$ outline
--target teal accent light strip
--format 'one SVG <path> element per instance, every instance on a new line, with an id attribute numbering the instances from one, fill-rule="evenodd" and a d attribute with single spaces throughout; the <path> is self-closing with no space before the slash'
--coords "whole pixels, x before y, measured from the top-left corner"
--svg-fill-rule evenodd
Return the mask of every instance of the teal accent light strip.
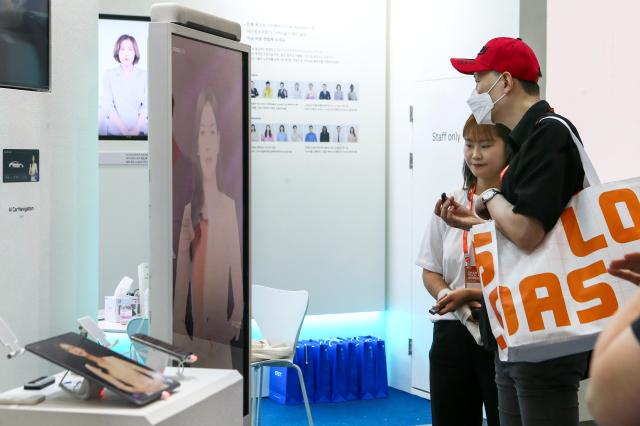
<path id="1" fill-rule="evenodd" d="M 310 315 L 306 316 L 300 335 L 300 339 L 321 339 L 333 337 L 351 337 L 367 335 L 371 335 L 385 340 L 385 315 L 383 311 L 374 311 L 372 312 L 346 313 L 340 314 Z M 261 334 L 254 320 L 252 322 L 252 339 L 256 340 L 261 338 Z"/>

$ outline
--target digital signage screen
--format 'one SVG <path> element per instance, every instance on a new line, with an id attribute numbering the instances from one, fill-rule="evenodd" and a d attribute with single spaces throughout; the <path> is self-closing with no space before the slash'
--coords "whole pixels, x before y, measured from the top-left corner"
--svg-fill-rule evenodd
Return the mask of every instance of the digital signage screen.
<path id="1" fill-rule="evenodd" d="M 110 15 L 100 15 L 99 24 L 99 47 L 98 52 L 99 82 L 98 134 L 100 139 L 147 139 L 148 131 L 148 79 L 147 72 L 148 34 L 149 18 L 145 17 Z"/>
<path id="2" fill-rule="evenodd" d="M 174 34 L 171 39 L 172 49 L 172 112 L 173 250 L 175 254 L 173 290 L 173 334 L 175 344 L 197 354 L 200 365 L 215 368 L 235 368 L 243 372 L 247 354 L 243 349 L 247 337 L 246 258 L 246 166 L 242 164 L 247 145 L 246 112 L 247 87 L 246 82 L 246 53 Z"/>
<path id="3" fill-rule="evenodd" d="M 0 6 L 0 87 L 45 91 L 49 90 L 50 86 L 50 0 L 2 0 Z"/>

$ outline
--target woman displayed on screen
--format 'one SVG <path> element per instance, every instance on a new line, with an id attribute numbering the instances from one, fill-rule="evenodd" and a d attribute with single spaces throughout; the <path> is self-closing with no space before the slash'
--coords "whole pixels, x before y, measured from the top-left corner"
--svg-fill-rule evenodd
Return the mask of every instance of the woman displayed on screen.
<path id="1" fill-rule="evenodd" d="M 305 96 L 305 99 L 311 100 L 316 99 L 316 93 L 314 89 L 313 83 L 309 83 L 308 85 L 308 89 Z"/>
<path id="2" fill-rule="evenodd" d="M 87 362 L 82 366 L 87 370 L 106 382 L 123 391 L 130 393 L 137 393 L 152 394 L 160 391 L 166 388 L 166 384 L 163 382 L 161 374 L 138 365 L 130 361 L 127 361 L 114 356 L 98 356 L 87 352 L 84 348 L 66 343 L 60 343 L 59 346 L 63 351 L 80 358 L 84 358 Z"/>
<path id="3" fill-rule="evenodd" d="M 322 126 L 321 132 L 320 135 L 320 142 L 330 142 L 330 135 L 326 126 Z"/>
<path id="4" fill-rule="evenodd" d="M 256 128 L 255 124 L 251 124 L 250 129 L 250 141 L 255 142 L 260 140 L 259 135 L 256 130 Z"/>
<path id="5" fill-rule="evenodd" d="M 28 173 L 30 177 L 30 181 L 33 182 L 38 182 L 39 180 L 38 166 L 34 156 L 32 156 L 32 160 L 29 167 Z"/>
<path id="6" fill-rule="evenodd" d="M 270 125 L 266 125 L 264 133 L 261 138 L 262 141 L 273 141 L 273 137 Z"/>
<path id="7" fill-rule="evenodd" d="M 134 66 L 140 61 L 140 52 L 135 37 L 124 33 L 116 41 L 113 52 L 114 59 L 119 65 L 114 68 L 105 71 L 103 85 L 103 92 L 102 105 L 105 112 L 106 128 L 106 135 L 127 136 L 143 136 L 147 134 L 148 117 L 147 110 L 147 72 Z"/>
<path id="8" fill-rule="evenodd" d="M 284 125 L 280 125 L 279 127 L 279 131 L 277 135 L 277 141 L 281 142 L 285 142 L 288 141 L 288 136 L 285 130 L 285 126 Z"/>
<path id="9" fill-rule="evenodd" d="M 347 137 L 347 141 L 350 142 L 357 142 L 358 140 L 355 129 L 354 127 L 350 127 L 349 131 L 349 135 Z"/>
<path id="10" fill-rule="evenodd" d="M 223 192 L 222 183 L 221 135 L 218 118 L 218 104 L 212 90 L 206 89 L 200 93 L 196 104 L 193 169 L 193 192 L 191 202 L 185 205 L 178 244 L 174 296 L 173 320 L 174 340 L 177 345 L 196 352 L 204 367 L 233 368 L 230 342 L 239 338 L 244 313 L 242 258 L 239 228 L 235 201 Z"/>
<path id="11" fill-rule="evenodd" d="M 350 90 L 348 94 L 348 100 L 351 101 L 357 101 L 358 99 L 354 84 L 350 84 Z"/>

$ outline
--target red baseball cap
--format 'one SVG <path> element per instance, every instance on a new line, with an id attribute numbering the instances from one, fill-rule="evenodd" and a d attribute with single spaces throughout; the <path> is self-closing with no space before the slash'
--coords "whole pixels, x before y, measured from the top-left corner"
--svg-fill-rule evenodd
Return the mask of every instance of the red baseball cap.
<path id="1" fill-rule="evenodd" d="M 471 74 L 478 72 L 493 70 L 499 72 L 508 72 L 515 78 L 536 83 L 541 75 L 539 63 L 535 54 L 531 48 L 520 38 L 499 37 L 491 40 L 484 45 L 478 54 L 475 59 L 451 58 L 451 63 L 456 70 L 464 74 Z"/>

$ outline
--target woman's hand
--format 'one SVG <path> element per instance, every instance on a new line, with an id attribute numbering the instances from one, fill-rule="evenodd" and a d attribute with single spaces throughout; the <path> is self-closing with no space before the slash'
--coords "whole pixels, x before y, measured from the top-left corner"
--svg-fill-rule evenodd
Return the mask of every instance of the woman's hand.
<path id="1" fill-rule="evenodd" d="M 622 259 L 613 260 L 610 264 L 608 270 L 610 274 L 628 281 L 636 285 L 640 285 L 640 252 L 626 254 Z"/>
<path id="2" fill-rule="evenodd" d="M 434 209 L 434 213 L 447 223 L 449 226 L 465 230 L 469 230 L 472 226 L 483 223 L 485 221 L 477 216 L 468 208 L 456 202 L 453 197 L 448 197 L 444 203 L 439 199 L 436 204 Z"/>
<path id="3" fill-rule="evenodd" d="M 456 310 L 467 303 L 472 307 L 479 307 L 479 303 L 475 299 L 474 295 L 468 288 L 461 288 L 449 292 L 442 297 L 436 302 L 436 306 L 439 308 L 438 315 L 443 315 Z"/>

